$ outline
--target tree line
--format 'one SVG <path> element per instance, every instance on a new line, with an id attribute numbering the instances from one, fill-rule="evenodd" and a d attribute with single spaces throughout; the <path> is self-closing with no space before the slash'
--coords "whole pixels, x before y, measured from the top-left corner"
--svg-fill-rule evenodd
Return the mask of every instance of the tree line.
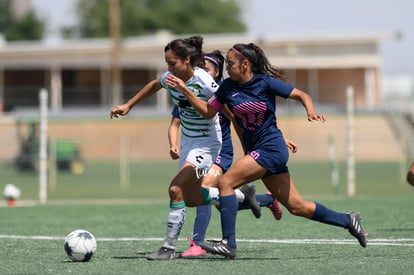
<path id="1" fill-rule="evenodd" d="M 119 22 L 121 38 L 153 33 L 159 30 L 166 30 L 175 34 L 216 33 L 241 33 L 246 31 L 246 27 L 241 18 L 241 10 L 237 0 L 114 0 L 119 6 Z M 78 19 L 75 24 L 68 26 L 62 26 L 59 31 L 62 37 L 67 39 L 76 38 L 104 38 L 110 36 L 110 0 L 76 0 L 73 5 Z M 0 32 L 6 41 L 31 40 L 41 40 L 45 35 L 47 19 L 41 18 L 32 10 L 18 18 L 11 12 L 11 0 L 0 0 Z"/>

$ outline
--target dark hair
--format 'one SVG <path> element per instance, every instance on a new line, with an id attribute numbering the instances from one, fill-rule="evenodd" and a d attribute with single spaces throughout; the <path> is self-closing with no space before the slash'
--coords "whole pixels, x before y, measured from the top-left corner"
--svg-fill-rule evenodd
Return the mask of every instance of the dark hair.
<path id="1" fill-rule="evenodd" d="M 196 66 L 204 67 L 204 62 L 202 49 L 203 39 L 201 36 L 193 36 L 188 38 L 182 39 L 176 39 L 168 43 L 164 48 L 164 52 L 170 50 L 177 56 L 183 61 L 187 56 L 190 56 L 190 63 L 193 67 Z"/>
<path id="2" fill-rule="evenodd" d="M 222 53 L 218 50 L 217 50 L 212 51 L 212 52 L 204 54 L 204 59 L 212 63 L 218 70 L 218 76 L 214 79 L 217 81 L 218 81 L 222 80 L 223 74 L 223 68 L 225 59 Z"/>
<path id="3" fill-rule="evenodd" d="M 262 49 L 258 46 L 253 43 L 247 44 L 235 44 L 230 50 L 234 51 L 241 61 L 247 59 L 250 63 L 252 72 L 258 74 L 265 74 L 281 80 L 285 80 L 285 71 L 275 67 L 270 64 Z"/>

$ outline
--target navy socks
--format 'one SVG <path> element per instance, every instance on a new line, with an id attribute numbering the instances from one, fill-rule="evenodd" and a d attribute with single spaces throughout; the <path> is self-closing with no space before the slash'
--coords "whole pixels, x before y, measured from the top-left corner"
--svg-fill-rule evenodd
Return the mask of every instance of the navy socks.
<path id="1" fill-rule="evenodd" d="M 227 240 L 227 245 L 233 248 L 236 248 L 236 236 L 235 232 L 238 203 L 235 195 L 228 196 L 224 196 L 220 197 L 220 202 L 221 222 L 223 238 Z"/>
<path id="2" fill-rule="evenodd" d="M 316 208 L 313 217 L 310 219 L 323 223 L 337 226 L 345 228 L 349 228 L 350 219 L 348 215 L 344 213 L 339 213 L 327 208 L 324 206 L 320 204 L 315 202 L 316 206 Z"/>
<path id="3" fill-rule="evenodd" d="M 210 205 L 203 205 L 197 207 L 195 222 L 194 221 L 193 241 L 198 245 L 204 242 L 205 237 L 207 228 L 211 217 L 212 210 Z"/>

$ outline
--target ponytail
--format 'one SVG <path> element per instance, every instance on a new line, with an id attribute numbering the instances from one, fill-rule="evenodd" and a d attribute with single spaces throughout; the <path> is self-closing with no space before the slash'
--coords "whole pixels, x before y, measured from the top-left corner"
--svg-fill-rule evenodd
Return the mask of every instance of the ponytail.
<path id="1" fill-rule="evenodd" d="M 234 51 L 239 57 L 241 61 L 246 60 L 250 61 L 252 72 L 256 74 L 262 74 L 269 75 L 273 77 L 285 81 L 285 71 L 282 70 L 271 65 L 263 51 L 260 47 L 253 43 L 248 44 L 235 44 L 230 50 Z"/>

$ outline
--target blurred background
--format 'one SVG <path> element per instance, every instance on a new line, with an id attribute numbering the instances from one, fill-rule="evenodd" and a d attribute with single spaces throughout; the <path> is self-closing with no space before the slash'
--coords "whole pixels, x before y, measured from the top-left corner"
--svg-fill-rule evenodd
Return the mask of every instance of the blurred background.
<path id="1" fill-rule="evenodd" d="M 389 187 L 384 192 L 397 189 L 402 193 L 406 192 L 405 174 L 414 156 L 414 26 L 412 14 L 414 4 L 410 0 L 380 1 L 362 1 L 350 0 L 342 3 L 322 1 L 220 0 L 5 0 L 0 2 L 0 170 L 0 187 L 15 182 L 22 190 L 22 199 L 37 200 L 41 119 L 39 93 L 43 88 L 47 93 L 47 171 L 49 196 L 65 199 L 56 186 L 68 185 L 64 191 L 67 198 L 92 198 L 96 188 L 84 193 L 70 194 L 71 188 L 80 182 L 105 184 L 118 187 L 105 197 L 145 197 L 140 191 L 132 192 L 129 186 L 140 182 L 145 171 L 133 174 L 148 163 L 157 168 L 166 177 L 158 179 L 164 191 L 177 165 L 169 159 L 167 136 L 171 107 L 168 93 L 162 91 L 134 108 L 127 117 L 114 121 L 108 120 L 111 108 L 126 101 L 148 82 L 166 70 L 162 48 L 172 39 L 198 34 L 204 36 L 204 48 L 206 52 L 218 49 L 224 52 L 235 43 L 256 43 L 263 49 L 272 64 L 286 70 L 289 82 L 310 94 L 318 112 L 328 114 L 328 122 L 320 125 L 307 123 L 303 108 L 294 102 L 278 99 L 278 123 L 285 135 L 299 144 L 299 152 L 290 158 L 291 168 L 306 180 L 310 170 L 326 176 L 319 180 L 329 194 L 356 195 L 346 187 L 349 182 L 362 181 L 358 167 L 371 175 L 373 184 L 382 178 Z M 241 152 L 236 140 L 236 158 Z M 385 179 L 383 166 L 388 168 Z M 149 184 L 156 179 L 148 177 Z"/>

